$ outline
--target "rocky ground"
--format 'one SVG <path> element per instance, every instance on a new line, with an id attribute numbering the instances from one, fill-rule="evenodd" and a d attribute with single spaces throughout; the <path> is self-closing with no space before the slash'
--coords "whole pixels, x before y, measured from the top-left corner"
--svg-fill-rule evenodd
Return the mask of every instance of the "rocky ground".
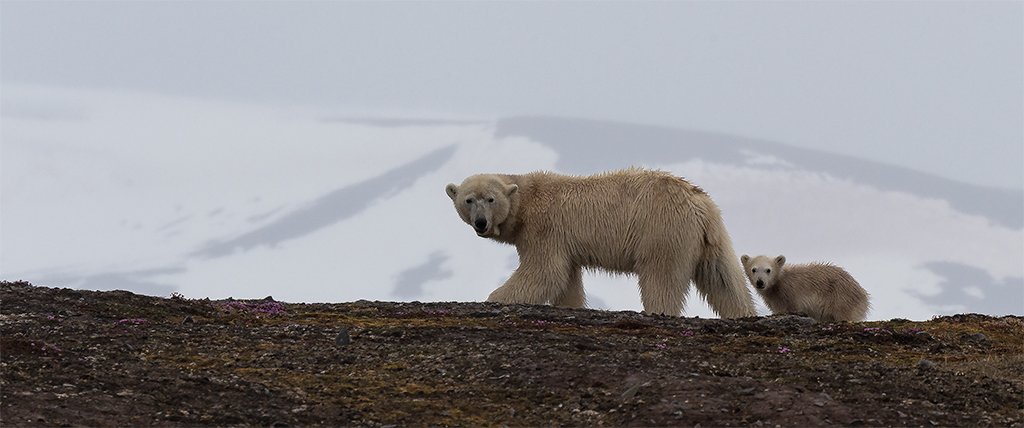
<path id="1" fill-rule="evenodd" d="M 1024 318 L 961 315 L 920 322 L 901 320 L 848 324 L 819 324 L 798 316 L 725 320 L 648 316 L 632 313 L 473 303 L 424 303 L 360 302 L 337 304 L 294 304 L 272 301 L 220 301 L 146 297 L 126 292 L 96 292 L 38 287 L 25 283 L 0 282 L 0 425 L 9 426 L 257 425 L 262 426 L 346 425 L 577 426 L 777 426 L 1024 426 Z"/>

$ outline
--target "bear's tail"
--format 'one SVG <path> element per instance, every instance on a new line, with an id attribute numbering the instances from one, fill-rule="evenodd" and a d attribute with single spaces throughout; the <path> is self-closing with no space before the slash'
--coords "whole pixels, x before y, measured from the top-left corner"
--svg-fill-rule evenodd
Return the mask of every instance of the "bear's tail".
<path id="1" fill-rule="evenodd" d="M 746 277 L 732 246 L 731 239 L 726 230 L 720 214 L 716 209 L 706 225 L 704 237 L 704 250 L 697 263 L 694 275 L 694 283 L 700 295 L 719 316 L 726 318 L 752 317 L 757 315 L 750 290 L 746 283 Z"/>

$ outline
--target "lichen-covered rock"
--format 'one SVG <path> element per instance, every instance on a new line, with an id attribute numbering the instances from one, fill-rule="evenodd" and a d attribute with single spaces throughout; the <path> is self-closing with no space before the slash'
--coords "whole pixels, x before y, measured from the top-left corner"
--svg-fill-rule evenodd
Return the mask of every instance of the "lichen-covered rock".
<path id="1" fill-rule="evenodd" d="M 648 316 L 644 314 L 487 303 L 423 303 L 359 302 L 336 304 L 295 304 L 262 300 L 209 301 L 39 287 L 24 283 L 0 282 L 0 411 L 5 426 L 272 425 L 310 426 L 451 425 L 475 426 L 628 425 L 659 426 L 831 426 L 835 425 L 904 426 L 1012 426 L 1024 423 L 1019 403 L 1024 402 L 1024 322 L 1018 317 L 955 316 L 920 323 L 903 320 L 861 323 L 809 324 L 796 317 L 731 320 Z M 351 341 L 339 348 L 343 331 Z"/>

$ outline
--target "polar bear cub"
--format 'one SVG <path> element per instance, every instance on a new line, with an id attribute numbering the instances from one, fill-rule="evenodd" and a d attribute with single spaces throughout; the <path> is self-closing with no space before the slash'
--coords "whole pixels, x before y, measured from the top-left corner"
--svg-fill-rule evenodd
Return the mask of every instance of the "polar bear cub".
<path id="1" fill-rule="evenodd" d="M 825 263 L 816 263 L 793 265 L 786 265 L 786 258 L 782 255 L 773 258 L 763 255 L 752 257 L 744 254 L 740 257 L 745 273 L 756 290 L 774 314 L 793 313 L 803 313 L 821 322 L 850 321 L 863 321 L 870 307 L 868 294 L 849 273 L 840 267 Z"/>

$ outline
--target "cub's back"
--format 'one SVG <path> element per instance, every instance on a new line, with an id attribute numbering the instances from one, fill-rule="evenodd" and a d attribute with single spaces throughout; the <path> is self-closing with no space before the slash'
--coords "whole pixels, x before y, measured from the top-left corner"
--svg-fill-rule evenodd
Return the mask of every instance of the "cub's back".
<path id="1" fill-rule="evenodd" d="M 836 320 L 859 321 L 864 319 L 870 307 L 868 293 L 844 268 L 826 263 L 812 263 L 803 265 L 787 265 L 784 278 L 785 286 L 791 289 L 794 294 L 808 300 L 809 304 L 815 312 L 820 312 L 823 319 L 828 320 Z"/>
<path id="2" fill-rule="evenodd" d="M 784 265 L 785 272 L 784 281 L 790 283 L 795 286 L 805 286 L 809 287 L 822 286 L 826 284 L 833 284 L 853 282 L 855 285 L 856 282 L 849 273 L 840 267 L 829 263 L 809 263 L 805 264 Z"/>

